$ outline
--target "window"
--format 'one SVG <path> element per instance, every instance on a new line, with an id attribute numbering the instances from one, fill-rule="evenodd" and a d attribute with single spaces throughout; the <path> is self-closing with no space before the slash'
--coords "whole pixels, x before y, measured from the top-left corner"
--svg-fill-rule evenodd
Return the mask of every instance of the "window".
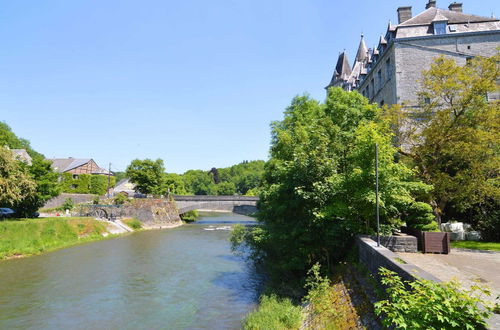
<path id="1" fill-rule="evenodd" d="M 385 102 L 386 101 L 382 100 L 380 102 L 380 107 L 384 106 Z"/>
<path id="2" fill-rule="evenodd" d="M 434 22 L 434 34 L 437 35 L 441 35 L 446 34 L 447 21 L 443 21 L 441 22 Z"/>
<path id="3" fill-rule="evenodd" d="M 382 89 L 383 81 L 382 76 L 382 72 L 380 69 L 377 73 L 378 86 L 380 90 L 381 87 Z"/>
<path id="4" fill-rule="evenodd" d="M 76 180 L 77 179 L 79 178 L 78 174 L 74 174 L 73 173 L 72 178 Z"/>
<path id="5" fill-rule="evenodd" d="M 392 73 L 391 64 L 390 57 L 388 60 L 387 58 L 386 65 L 386 74 L 387 80 L 390 80 L 391 78 Z"/>
<path id="6" fill-rule="evenodd" d="M 373 96 L 375 94 L 374 81 L 374 79 L 372 79 L 370 83 L 371 88 L 370 86 L 370 88 L 372 92 Z"/>

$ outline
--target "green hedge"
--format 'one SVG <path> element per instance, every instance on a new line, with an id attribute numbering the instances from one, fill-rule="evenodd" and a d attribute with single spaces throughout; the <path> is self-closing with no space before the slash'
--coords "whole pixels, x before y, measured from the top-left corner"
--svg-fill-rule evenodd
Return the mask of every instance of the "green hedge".
<path id="1" fill-rule="evenodd" d="M 106 194 L 107 190 L 108 182 L 108 176 L 102 175 L 79 174 L 77 178 L 73 178 L 73 174 L 69 173 L 62 173 L 62 179 L 60 183 L 62 192 L 67 193 L 94 194 L 98 195 L 102 195 Z M 116 181 L 115 177 L 112 176 L 110 182 L 112 187 L 115 185 Z"/>

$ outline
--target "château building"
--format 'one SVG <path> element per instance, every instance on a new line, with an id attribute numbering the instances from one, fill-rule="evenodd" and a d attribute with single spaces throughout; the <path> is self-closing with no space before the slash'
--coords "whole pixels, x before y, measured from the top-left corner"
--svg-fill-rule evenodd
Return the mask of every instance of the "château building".
<path id="1" fill-rule="evenodd" d="M 428 69 L 436 57 L 443 55 L 454 59 L 458 64 L 463 65 L 476 56 L 493 56 L 500 45 L 500 20 L 493 17 L 483 17 L 464 13 L 462 3 L 451 3 L 447 10 L 438 8 L 435 0 L 429 0 L 423 12 L 413 17 L 412 7 L 401 7 L 397 8 L 398 18 L 398 25 L 393 25 L 389 22 L 386 32 L 380 36 L 377 47 L 373 49 L 368 49 L 362 35 L 353 66 L 350 65 L 345 51 L 340 54 L 335 69 L 331 82 L 326 88 L 333 87 L 341 87 L 348 91 L 357 90 L 371 101 L 381 105 L 388 104 L 403 104 L 407 107 L 417 106 L 419 88 L 423 70 Z M 489 99 L 500 99 L 499 92 L 488 95 Z"/>

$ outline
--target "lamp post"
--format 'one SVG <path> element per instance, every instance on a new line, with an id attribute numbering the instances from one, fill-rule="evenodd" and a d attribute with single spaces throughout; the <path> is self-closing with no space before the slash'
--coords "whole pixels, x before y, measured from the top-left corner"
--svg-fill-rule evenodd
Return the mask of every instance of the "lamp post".
<path id="1" fill-rule="evenodd" d="M 378 169 L 379 165 L 378 154 L 378 143 L 376 143 L 375 146 L 375 164 L 376 184 L 375 186 L 376 190 L 376 212 L 377 232 L 377 246 L 380 247 L 380 232 L 379 211 L 379 176 Z"/>

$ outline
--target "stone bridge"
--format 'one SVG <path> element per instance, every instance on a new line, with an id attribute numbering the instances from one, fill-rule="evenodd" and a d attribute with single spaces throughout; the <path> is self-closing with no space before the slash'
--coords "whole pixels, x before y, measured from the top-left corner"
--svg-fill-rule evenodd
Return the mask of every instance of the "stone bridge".
<path id="1" fill-rule="evenodd" d="M 206 211 L 220 211 L 231 212 L 248 215 L 257 211 L 257 203 L 259 199 L 258 197 L 250 196 L 209 196 L 205 195 L 189 196 L 181 196 L 175 195 L 174 199 L 180 214 L 193 210 Z"/>

